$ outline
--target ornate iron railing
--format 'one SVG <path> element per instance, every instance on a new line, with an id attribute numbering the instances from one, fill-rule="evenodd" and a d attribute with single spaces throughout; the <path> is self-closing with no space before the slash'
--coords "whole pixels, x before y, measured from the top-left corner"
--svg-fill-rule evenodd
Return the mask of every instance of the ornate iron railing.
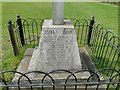
<path id="1" fill-rule="evenodd" d="M 95 58 L 91 58 L 94 60 L 95 64 L 101 68 L 112 68 L 118 70 L 118 69 L 120 70 L 119 66 L 120 64 L 120 39 L 119 37 L 114 35 L 110 30 L 105 30 L 100 24 L 94 23 L 94 21 L 89 19 L 88 20 L 84 19 L 71 19 L 72 22 L 75 28 L 77 37 L 76 36 L 79 47 L 83 46 L 87 46 L 87 44 L 92 51 L 92 52 L 91 56 Z M 18 55 L 21 49 L 24 45 L 31 45 L 35 46 L 38 45 L 41 31 L 42 29 L 42 25 L 44 21 L 43 19 L 38 18 L 34 19 L 30 18 L 25 19 L 21 19 L 19 15 L 16 23 L 15 21 L 15 25 L 9 23 L 9 27 L 12 25 L 11 28 L 9 28 L 9 31 L 13 30 L 13 32 L 15 35 L 14 40 L 11 39 L 13 42 L 12 46 L 13 44 L 14 54 L 17 55 Z M 13 37 L 13 34 L 10 35 Z M 21 30 L 23 32 L 21 33 Z M 93 23 L 91 24 L 92 21 Z"/>
<path id="2" fill-rule="evenodd" d="M 82 70 L 74 72 L 66 70 L 57 70 L 47 73 L 39 71 L 33 71 L 25 73 L 23 73 L 15 71 L 6 71 L 0 72 L 1 77 L 1 81 L 0 86 L 4 87 L 3 88 L 3 90 L 12 90 L 10 89 L 17 90 L 25 90 L 25 88 L 30 88 L 27 90 L 45 90 L 46 88 L 52 90 L 65 90 L 69 89 L 76 90 L 111 90 L 119 90 L 120 88 L 120 72 L 117 71 L 113 69 L 107 68 L 106 69 L 102 69 L 98 71 L 95 72 L 87 70 Z M 18 77 L 14 80 L 11 82 L 7 82 L 5 78 L 5 74 L 7 73 L 14 73 L 16 76 L 18 73 Z M 35 74 L 42 75 L 41 79 L 37 80 L 35 80 L 31 79 L 30 74 Z M 61 76 L 58 78 L 65 78 L 63 79 L 56 79 L 56 76 L 52 74 L 57 74 L 55 73 L 59 74 L 57 76 L 61 73 L 65 73 L 66 75 Z M 102 76 L 101 73 L 101 71 L 105 71 L 103 72 L 106 73 L 106 76 Z M 108 72 L 110 72 L 110 71 L 114 73 L 114 75 Z M 85 75 L 85 76 L 83 75 L 84 73 Z M 107 79 L 106 77 L 107 75 Z M 24 80 L 23 78 L 24 76 Z"/>
<path id="3" fill-rule="evenodd" d="M 119 37 L 114 35 L 110 30 L 106 30 L 99 24 L 95 23 L 91 24 L 91 20 L 89 18 L 88 20 L 84 19 L 71 19 L 72 22 L 75 28 L 77 37 L 78 45 L 79 47 L 83 46 L 91 50 L 92 53 L 90 55 L 92 58 L 98 69 L 101 68 L 108 68 L 98 71 L 100 72 L 104 75 L 106 75 L 102 81 L 100 75 L 99 77 L 100 81 L 91 82 L 78 82 L 64 83 L 66 82 L 58 83 L 50 83 L 48 84 L 35 82 L 31 83 L 33 82 L 26 77 L 28 76 L 25 76 L 26 74 L 18 72 L 20 74 L 28 79 L 29 83 L 30 84 L 25 84 L 20 85 L 17 83 L 6 83 L 3 78 L 2 81 L 3 79 L 3 87 L 4 85 L 7 89 L 12 86 L 20 88 L 18 87 L 21 87 L 28 86 L 32 88 L 32 87 L 37 86 L 41 87 L 44 86 L 62 86 L 66 90 L 65 86 L 66 87 L 68 85 L 78 86 L 83 85 L 98 85 L 98 87 L 102 84 L 108 87 L 105 89 L 108 90 L 114 86 L 115 86 L 113 90 L 119 90 L 120 78 L 119 76 L 120 70 L 119 66 L 120 64 L 120 39 Z M 16 21 L 13 25 L 10 21 L 8 27 L 8 28 L 10 32 L 11 40 L 13 46 L 13 50 L 15 55 L 18 55 L 22 47 L 23 47 L 26 45 L 30 45 L 34 46 L 38 45 L 41 31 L 42 30 L 42 26 L 44 19 L 37 18 L 35 19 L 29 18 L 25 19 L 21 19 L 18 15 L 17 23 Z M 9 72 L 17 73 L 16 71 L 4 71 L 6 72 L 1 72 L 1 75 L 4 76 L 3 74 Z M 34 71 L 35 74 L 35 72 L 37 73 L 41 71 Z M 108 71 L 107 74 L 104 70 Z M 114 79 L 117 79 L 117 81 L 112 80 Z M 105 80 L 105 77 L 109 78 Z M 113 85 L 112 87 L 110 86 L 109 88 L 109 85 Z M 109 68 L 114 68 L 112 69 L 107 69 Z M 73 75 L 73 71 L 72 74 L 70 75 Z M 90 78 L 88 77 L 89 78 L 88 81 L 89 81 Z M 56 88 L 52 89 L 54 90 Z M 95 89 L 98 90 L 98 88 Z M 20 32 L 22 31 L 23 33 Z M 12 34 L 11 32 L 12 30 Z M 96 71 L 95 73 L 97 73 Z M 75 87 L 74 89 L 76 89 Z M 115 72 L 117 73 L 114 73 Z M 47 74 L 48 76 L 48 73 Z"/>

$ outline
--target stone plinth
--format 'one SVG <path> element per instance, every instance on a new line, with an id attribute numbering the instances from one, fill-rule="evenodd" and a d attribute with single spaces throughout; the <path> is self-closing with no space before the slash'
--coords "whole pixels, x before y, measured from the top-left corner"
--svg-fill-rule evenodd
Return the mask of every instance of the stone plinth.
<path id="1" fill-rule="evenodd" d="M 53 25 L 52 22 L 53 24 L 52 20 L 45 20 L 43 25 L 41 35 L 38 49 L 34 51 L 33 55 L 28 68 L 29 71 L 38 70 L 38 71 L 49 72 L 54 70 L 58 70 L 62 69 L 66 70 L 75 71 L 81 70 L 81 61 L 80 59 L 78 47 L 74 27 L 71 23 L 70 20 L 65 20 L 64 22 L 66 23 L 63 25 Z"/>

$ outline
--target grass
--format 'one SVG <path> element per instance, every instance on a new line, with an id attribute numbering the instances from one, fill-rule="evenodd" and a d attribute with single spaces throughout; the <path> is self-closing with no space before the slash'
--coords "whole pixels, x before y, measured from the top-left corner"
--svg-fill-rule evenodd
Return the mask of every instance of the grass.
<path id="1" fill-rule="evenodd" d="M 23 54 L 27 47 L 23 48 L 22 51 L 19 56 L 15 57 L 13 54 L 11 43 L 9 38 L 9 34 L 7 28 L 7 24 L 9 20 L 15 21 L 18 14 L 22 16 L 21 17 L 25 18 L 30 17 L 34 18 L 38 17 L 43 18 L 52 18 L 52 3 L 46 2 L 48 3 L 38 2 L 33 3 L 27 2 L 23 2 L 19 3 L 15 2 L 9 3 L 10 2 L 6 2 L 2 3 L 2 60 L 3 58 L 2 65 L 2 70 L 15 70 L 17 67 L 19 63 L 23 56 Z M 113 5 L 100 3 L 94 2 L 96 3 L 91 2 L 91 3 L 86 2 L 82 2 L 72 3 L 69 2 L 65 3 L 65 17 L 70 18 L 84 18 L 88 19 L 89 18 L 93 15 L 95 16 L 95 20 L 101 24 L 105 27 L 110 30 L 112 30 L 115 35 L 118 35 L 118 7 Z"/>
<path id="2" fill-rule="evenodd" d="M 118 34 L 118 11 L 117 6 L 113 6 L 109 4 L 97 3 L 77 3 L 77 6 L 76 3 L 72 3 L 65 5 L 70 8 L 66 8 L 65 11 L 65 15 L 70 18 L 72 17 L 73 18 L 88 18 L 93 15 L 94 17 L 95 15 L 95 19 L 98 23 L 103 24 L 101 25 L 109 30 L 112 30 L 117 36 Z M 72 10 L 70 9 L 73 8 Z"/>
<path id="3" fill-rule="evenodd" d="M 2 66 L 2 70 L 15 70 L 22 57 L 24 52 L 21 53 L 19 56 L 15 57 L 13 54 L 13 52 L 11 44 L 9 37 L 9 34 L 7 28 L 7 24 L 8 20 L 12 19 L 10 20 L 15 21 L 17 14 L 21 15 L 21 16 L 26 18 L 29 17 L 42 17 L 40 18 L 51 17 L 47 14 L 51 11 L 51 8 L 50 3 L 33 3 L 35 4 L 31 3 L 2 3 L 2 32 L 3 30 L 2 35 L 2 42 L 3 40 L 2 47 L 2 57 L 3 61 Z M 15 65 L 12 63 L 14 62 L 18 63 Z M 23 48 L 23 52 L 24 51 L 25 51 L 26 48 Z M 41 10 L 43 10 L 40 12 L 37 11 Z M 34 13 L 31 11 L 35 11 Z M 42 12 L 43 12 L 45 13 L 41 13 Z M 15 7 L 17 8 L 14 8 Z M 44 11 L 47 11 L 45 12 Z M 11 67 L 12 66 L 14 67 Z"/>

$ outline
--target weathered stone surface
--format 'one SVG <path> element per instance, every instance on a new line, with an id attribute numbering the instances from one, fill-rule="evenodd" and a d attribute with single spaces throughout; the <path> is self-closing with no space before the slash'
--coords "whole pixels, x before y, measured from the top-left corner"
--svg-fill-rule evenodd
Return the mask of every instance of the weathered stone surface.
<path id="1" fill-rule="evenodd" d="M 30 67 L 32 71 L 35 70 L 35 67 L 34 64 L 35 66 L 34 62 L 35 64 L 34 58 L 37 56 L 35 56 L 37 52 L 38 54 L 38 49 L 36 48 L 32 49 L 34 48 L 30 48 L 28 49 L 27 49 L 21 62 L 17 70 L 19 72 L 25 73 L 28 72 L 28 67 L 29 63 L 32 63 L 30 65 L 32 66 L 29 66 L 29 69 Z M 85 48 L 86 47 L 82 47 L 79 49 L 80 53 L 79 51 L 81 60 L 82 68 L 83 70 L 87 69 L 92 71 L 95 72 L 96 70 L 96 68 L 87 51 Z M 80 79 L 86 79 L 84 78 L 88 79 L 87 78 L 90 74 L 87 72 L 83 73 L 80 74 L 82 75 L 78 75 L 82 78 Z M 58 75 L 60 74 L 55 74 L 56 76 L 54 77 L 58 78 L 59 76 L 59 79 L 63 79 L 65 77 L 59 75 L 65 75 L 63 74 L 62 74 Z M 16 74 L 14 78 L 14 81 L 18 79 L 20 76 L 21 75 Z M 32 79 L 34 78 L 33 75 L 34 74 L 31 75 Z M 31 56 L 33 55 L 34 57 Z M 33 59 L 30 58 L 32 57 Z M 32 61 L 29 60 L 31 59 Z M 38 78 L 37 76 L 36 78 Z"/>
<path id="2" fill-rule="evenodd" d="M 31 65 L 28 66 L 32 67 L 32 68 L 29 68 L 30 71 L 33 70 L 33 69 L 32 65 L 36 67 L 34 69 L 39 71 L 49 72 L 54 70 L 63 69 L 73 71 L 81 70 L 81 61 L 79 55 L 79 51 L 77 43 L 76 36 L 75 32 L 74 27 L 71 23 L 70 20 L 65 20 L 65 24 L 63 25 L 52 25 L 52 20 L 45 20 L 43 25 L 42 30 L 39 46 L 38 50 L 33 55 L 31 61 L 32 61 L 36 62 L 34 64 L 32 63 L 29 64 L 33 64 Z"/>
<path id="3" fill-rule="evenodd" d="M 17 69 L 18 72 L 25 73 L 28 71 L 28 67 L 32 56 L 32 54 L 34 50 L 34 48 L 28 48 L 25 53 L 23 58 L 20 63 Z M 13 79 L 13 81 L 17 81 L 18 79 L 21 75 L 16 73 Z"/>
<path id="4" fill-rule="evenodd" d="M 88 53 L 86 49 L 85 48 L 84 46 L 83 48 L 81 48 L 79 49 L 81 60 L 88 69 L 89 70 L 94 72 L 98 71 L 96 69 L 96 67 L 94 63 Z"/>
<path id="5" fill-rule="evenodd" d="M 36 48 L 34 49 L 32 47 L 30 51 L 30 49 L 26 50 L 26 54 L 23 55 L 25 55 L 19 66 L 20 66 L 20 67 L 18 67 L 19 69 L 17 69 L 18 72 L 23 72 L 23 73 L 27 72 L 27 68 L 26 70 L 25 66 L 29 65 L 29 62 L 31 63 L 34 63 L 34 58 L 33 60 L 32 58 L 33 61 L 32 61 L 30 62 L 30 59 L 32 56 L 32 51 L 33 53 L 34 54 L 36 54 L 38 49 Z M 91 66 L 91 64 L 92 62 L 92 65 L 93 63 L 92 60 L 91 60 L 89 55 L 86 49 L 84 47 L 79 49 L 80 50 L 79 54 L 80 52 L 81 63 L 82 61 L 82 66 L 83 68 L 81 69 L 87 69 L 87 66 L 88 65 L 89 65 L 88 67 L 94 68 L 95 67 L 91 67 L 94 66 L 94 65 Z M 65 73 L 56 73 L 54 74 L 50 74 L 55 80 L 58 79 L 56 80 L 60 80 L 60 81 L 58 81 L 56 82 L 61 82 L 61 80 L 63 80 L 65 81 L 64 78 L 65 80 L 67 76 L 71 74 Z M 81 79 L 86 81 L 86 80 L 90 75 L 90 73 L 88 72 L 81 73 L 83 72 L 79 73 L 80 74 L 76 75 L 77 78 L 81 80 Z M 33 77 L 35 75 L 31 74 L 33 75 L 29 77 L 32 77 L 32 79 L 34 78 L 34 80 L 40 80 L 40 76 L 42 79 L 43 75 L 39 76 L 38 74 L 36 77 Z M 88 90 L 96 90 L 97 85 L 91 85 L 93 86 L 88 86 Z M 82 90 L 86 88 L 85 87 L 84 85 L 81 85 L 77 86 L 77 88 L 78 90 Z M 105 90 L 106 86 L 104 85 L 100 85 L 98 90 Z M 15 76 L 13 80 L 13 81 L 17 81 L 20 76 L 20 75 L 15 74 Z M 56 89 L 59 90 L 63 90 L 63 87 L 56 86 Z M 52 90 L 52 87 L 49 87 L 49 86 L 44 89 L 46 90 Z M 68 90 L 73 90 L 73 87 L 70 86 L 66 88 L 70 89 Z M 22 88 L 20 89 L 22 90 L 29 90 L 25 87 L 24 87 Z M 17 88 L 13 88 L 10 90 L 18 90 Z M 36 87 L 35 90 L 41 90 L 41 89 Z M 87 62 L 86 60 L 85 56 L 86 57 L 87 55 Z M 32 64 L 31 64 L 31 68 L 33 67 Z M 20 70 L 20 68 L 21 67 L 24 67 L 22 68 Z M 29 54 L 29 55 L 27 54 L 28 52 Z M 89 62 L 90 62 L 91 62 L 90 64 Z M 24 59 L 25 58 L 27 59 Z M 34 50 L 34 52 L 33 51 Z"/>
<path id="6" fill-rule="evenodd" d="M 82 63 L 84 63 L 84 64 L 88 69 L 89 71 L 96 72 L 96 70 L 97 72 L 96 67 L 93 62 L 86 49 L 85 50 L 85 46 L 84 48 L 80 48 L 79 52 L 80 50 L 80 55 Z M 91 78 L 94 80 L 98 80 L 97 76 L 95 75 Z M 92 75 L 94 73 L 89 73 Z"/>
<path id="7" fill-rule="evenodd" d="M 35 48 L 28 48 L 24 54 L 24 58 L 26 56 L 32 56 L 33 52 Z"/>

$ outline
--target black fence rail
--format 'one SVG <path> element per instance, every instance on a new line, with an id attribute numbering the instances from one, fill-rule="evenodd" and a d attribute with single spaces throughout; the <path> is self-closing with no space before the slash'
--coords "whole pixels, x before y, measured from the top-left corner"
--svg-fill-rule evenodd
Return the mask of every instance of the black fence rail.
<path id="1" fill-rule="evenodd" d="M 90 49 L 92 52 L 91 56 L 94 57 L 91 59 L 93 59 L 96 65 L 99 69 L 102 68 L 112 68 L 120 71 L 119 64 L 120 66 L 120 37 L 116 36 L 109 30 L 104 29 L 100 24 L 95 23 L 94 18 L 93 16 L 92 18 L 87 20 L 85 19 L 79 19 L 81 20 L 76 19 L 74 23 L 75 31 L 76 29 L 77 40 L 79 47 L 88 45 Z"/>
<path id="2" fill-rule="evenodd" d="M 83 46 L 88 47 L 91 51 L 92 52 L 90 56 L 91 56 L 97 67 L 98 68 L 112 68 L 116 70 L 120 71 L 119 64 L 120 66 L 120 37 L 114 35 L 110 30 L 105 30 L 99 23 L 98 25 L 92 16 L 91 19 L 85 20 L 87 19 L 70 19 L 72 22 L 75 28 L 77 39 L 78 45 L 79 47 Z M 13 46 L 13 50 L 15 55 L 18 55 L 22 47 L 23 47 L 26 45 L 31 45 L 35 46 L 38 45 L 41 31 L 42 31 L 42 25 L 44 21 L 44 19 L 37 18 L 33 19 L 34 18 L 21 19 L 19 15 L 17 18 L 17 20 L 13 25 L 11 21 L 10 20 L 8 27 L 10 33 L 11 41 Z"/>
<path id="3" fill-rule="evenodd" d="M 74 72 L 66 70 L 57 70 L 47 73 L 40 71 L 33 71 L 25 73 L 23 73 L 15 71 L 6 71 L 0 72 L 1 77 L 0 80 L 0 86 L 2 86 L 3 90 L 36 90 L 69 90 L 119 90 L 120 88 L 120 72 L 119 72 L 116 70 L 110 68 L 106 68 L 95 72 L 87 70 L 82 70 Z M 12 73 L 16 75 L 18 75 L 18 76 L 14 81 L 14 77 L 12 81 L 13 82 L 10 82 L 6 81 L 5 74 L 7 73 Z M 30 74 L 43 75 L 38 79 L 40 80 L 35 80 L 31 79 Z M 54 74 L 58 73 L 57 77 L 60 73 L 62 73 L 66 74 L 62 76 L 62 75 L 56 79 L 56 76 Z M 102 76 L 102 73 L 100 72 L 104 72 L 106 76 Z M 113 72 L 115 74 L 113 74 L 109 72 Z M 63 79 L 57 79 L 60 78 L 63 77 Z M 84 72 L 85 76 L 83 74 Z M 107 79 L 106 77 L 107 75 Z M 28 89 L 25 89 L 26 88 Z"/>
<path id="4" fill-rule="evenodd" d="M 26 18 L 28 19 L 22 19 L 22 23 L 23 29 L 25 40 L 25 44 L 28 45 L 34 44 L 34 45 L 39 43 L 40 34 L 42 30 L 42 25 L 44 20 L 39 18 L 34 19 L 30 18 Z"/>
<path id="5" fill-rule="evenodd" d="M 19 55 L 19 53 L 22 47 L 24 47 L 26 45 L 30 45 L 37 46 L 39 42 L 40 34 L 42 29 L 42 25 L 44 20 L 39 18 L 34 19 L 30 18 L 23 19 L 19 17 L 21 16 L 17 16 L 17 18 L 16 23 L 15 21 L 13 25 L 12 22 L 13 21 L 9 21 L 8 25 L 8 29 L 10 34 L 12 44 L 14 53 L 15 56 Z"/>
<path id="6" fill-rule="evenodd" d="M 98 63 L 95 64 L 99 64 L 96 66 L 100 66 L 102 68 L 108 68 L 119 69 L 120 61 L 120 39 L 118 36 L 114 36 L 114 35 L 111 31 L 107 30 L 104 29 L 100 24 L 94 23 L 94 17 L 91 17 L 93 18 L 87 20 L 85 19 L 71 19 L 72 22 L 75 28 L 77 37 L 76 36 L 78 43 L 79 46 L 83 46 L 87 45 L 91 48 L 94 58 L 95 58 L 94 61 Z M 10 20 L 8 27 L 10 33 L 12 45 L 13 45 L 13 50 L 15 55 L 18 55 L 21 49 L 24 45 L 31 45 L 35 46 L 38 45 L 41 31 L 42 29 L 42 25 L 44 20 L 39 18 L 34 19 L 30 18 L 25 19 L 21 19 L 19 15 L 17 18 L 18 18 L 14 25 L 13 25 Z"/>
<path id="7" fill-rule="evenodd" d="M 93 29 L 91 40 L 91 46 L 90 46 L 91 48 L 96 61 L 94 61 L 101 67 L 107 68 L 105 67 L 113 68 L 120 71 L 119 64 L 120 66 L 120 39 L 119 37 L 114 35 L 110 30 L 106 30 L 103 28 L 98 24 L 99 25 L 94 26 Z"/>

